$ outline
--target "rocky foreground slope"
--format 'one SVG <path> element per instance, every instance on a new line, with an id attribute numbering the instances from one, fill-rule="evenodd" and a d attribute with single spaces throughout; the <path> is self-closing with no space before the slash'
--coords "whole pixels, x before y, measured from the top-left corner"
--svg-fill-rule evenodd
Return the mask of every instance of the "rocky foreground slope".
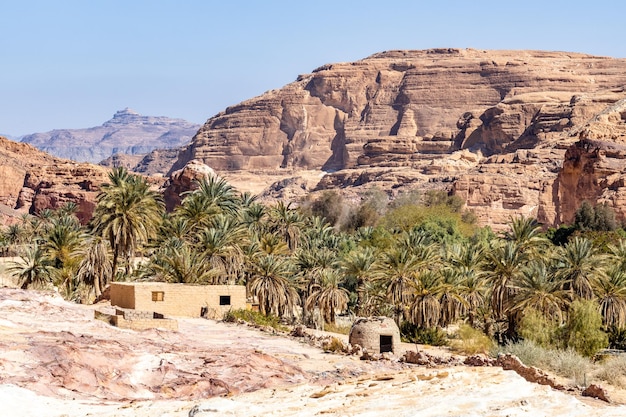
<path id="1" fill-rule="evenodd" d="M 487 51 L 467 49 L 433 49 L 421 51 L 389 51 L 376 54 L 360 61 L 325 65 L 283 87 L 230 107 L 208 120 L 180 155 L 170 172 L 179 170 L 192 160 L 197 160 L 230 177 L 246 172 L 289 176 L 301 170 L 322 170 L 326 174 L 315 188 L 362 189 L 373 184 L 394 193 L 405 188 L 443 188 L 461 196 L 476 213 L 481 223 L 502 226 L 513 215 L 533 215 L 548 226 L 571 221 L 574 212 L 582 200 L 609 202 L 624 219 L 624 176 L 621 161 L 626 155 L 621 144 L 626 137 L 626 60 L 562 52 L 526 51 Z"/>
<path id="2" fill-rule="evenodd" d="M 529 383 L 514 372 L 495 367 L 430 367 L 402 364 L 396 360 L 362 361 L 357 356 L 329 354 L 295 339 L 271 334 L 237 325 L 198 319 L 179 319 L 179 331 L 152 330 L 136 331 L 116 328 L 94 318 L 94 310 L 108 307 L 71 304 L 51 293 L 0 288 L 0 401 L 4 410 L 14 417 L 80 416 L 135 417 L 159 416 L 180 417 L 224 415 L 312 416 L 316 415 L 375 416 L 417 415 L 424 416 L 523 416 L 530 415 L 571 416 L 624 416 L 624 406 L 609 405 L 598 400 L 577 398 L 546 386 Z"/>
<path id="3" fill-rule="evenodd" d="M 43 133 L 36 133 L 24 136 L 22 141 L 58 157 L 79 161 L 96 163 L 104 160 L 115 154 L 126 154 L 131 155 L 146 154 L 155 149 L 165 149 L 179 147 L 187 145 L 200 126 L 181 119 L 176 119 L 165 117 L 144 116 L 130 109 L 126 108 L 115 113 L 112 119 L 107 121 L 100 126 L 82 129 L 59 129 Z"/>

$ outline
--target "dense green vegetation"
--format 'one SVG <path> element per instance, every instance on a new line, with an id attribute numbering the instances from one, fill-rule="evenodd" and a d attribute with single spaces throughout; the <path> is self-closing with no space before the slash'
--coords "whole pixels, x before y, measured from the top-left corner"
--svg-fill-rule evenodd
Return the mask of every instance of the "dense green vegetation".
<path id="1" fill-rule="evenodd" d="M 610 343 L 621 348 L 626 342 L 626 242 L 610 208 L 585 204 L 577 211 L 575 224 L 545 233 L 533 218 L 512 218 L 509 230 L 498 236 L 488 228 L 477 228 L 473 214 L 463 208 L 462 201 L 443 192 L 409 193 L 389 201 L 382 191 L 371 191 L 358 202 L 349 202 L 330 190 L 317 199 L 302 202 L 299 209 L 281 202 L 271 205 L 260 204 L 254 196 L 237 192 L 224 180 L 213 177 L 201 181 L 196 191 L 186 193 L 181 206 L 166 214 L 160 197 L 143 178 L 115 168 L 100 195 L 92 222 L 82 226 L 74 215 L 75 207 L 71 203 L 55 211 L 45 210 L 1 231 L 0 248 L 7 254 L 17 254 L 22 258 L 10 268 L 23 288 L 55 286 L 67 299 L 90 303 L 113 280 L 151 280 L 200 284 L 237 283 L 247 285 L 249 296 L 257 300 L 262 315 L 275 316 L 288 323 L 333 324 L 338 314 L 391 316 L 399 323 L 407 340 L 441 339 L 441 329 L 465 321 L 464 334 L 483 350 L 488 344 L 471 332 L 475 328 L 502 345 L 522 339 L 533 341 L 536 345 L 564 349 L 571 348 L 589 356 Z"/>

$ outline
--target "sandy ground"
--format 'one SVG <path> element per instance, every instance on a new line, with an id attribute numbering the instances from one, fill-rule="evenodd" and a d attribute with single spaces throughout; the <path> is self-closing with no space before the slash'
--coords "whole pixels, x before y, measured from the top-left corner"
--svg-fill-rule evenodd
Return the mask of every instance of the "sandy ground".
<path id="1" fill-rule="evenodd" d="M 83 416 L 187 416 L 194 417 L 219 415 L 248 416 L 309 416 L 320 415 L 353 416 L 625 416 L 626 407 L 609 405 L 598 400 L 584 399 L 525 381 L 515 373 L 497 368 L 446 367 L 428 368 L 391 361 L 361 361 L 357 357 L 331 354 L 303 343 L 299 339 L 270 334 L 243 326 L 201 319 L 179 319 L 179 332 L 155 330 L 138 332 L 114 328 L 93 318 L 94 307 L 70 304 L 49 293 L 31 292 L 0 288 L 0 416 L 74 417 Z"/>

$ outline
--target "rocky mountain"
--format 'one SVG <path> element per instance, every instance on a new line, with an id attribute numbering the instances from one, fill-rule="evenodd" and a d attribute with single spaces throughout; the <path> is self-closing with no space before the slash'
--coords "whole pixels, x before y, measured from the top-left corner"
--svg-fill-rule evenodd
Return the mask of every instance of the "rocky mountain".
<path id="1" fill-rule="evenodd" d="M 626 138 L 626 60 L 562 52 L 528 51 L 489 51 L 466 49 L 434 49 L 421 51 L 385 51 L 356 62 L 325 65 L 287 85 L 231 107 L 208 120 L 182 152 L 169 172 L 178 171 L 191 161 L 201 162 L 230 178 L 244 172 L 289 177 L 301 170 L 321 170 L 325 174 L 315 189 L 339 188 L 354 191 L 377 185 L 393 194 L 405 188 L 442 188 L 462 197 L 483 223 L 501 227 L 514 215 L 532 215 L 548 226 L 570 221 L 581 200 L 609 202 L 623 219 L 626 215 L 623 163 Z"/>
<path id="2" fill-rule="evenodd" d="M 157 148 L 175 148 L 188 144 L 192 137 L 196 133 L 200 126 L 181 119 L 175 119 L 164 117 L 143 116 L 127 108 L 117 112 L 112 119 L 97 127 L 82 129 L 61 129 L 43 133 L 36 133 L 24 136 L 22 142 L 28 143 L 44 151 L 56 156 L 77 161 L 97 163 L 115 154 L 127 154 L 131 155 L 146 154 Z"/>
<path id="3" fill-rule="evenodd" d="M 101 185 L 108 180 L 108 170 L 100 166 L 57 158 L 38 150 L 29 144 L 16 142 L 0 137 L 0 204 L 0 223 L 11 223 L 20 215 L 26 213 L 36 213 L 46 208 L 54 209 L 62 206 L 67 202 L 73 202 L 77 204 L 77 216 L 84 222 L 90 219 L 95 207 L 96 196 Z"/>

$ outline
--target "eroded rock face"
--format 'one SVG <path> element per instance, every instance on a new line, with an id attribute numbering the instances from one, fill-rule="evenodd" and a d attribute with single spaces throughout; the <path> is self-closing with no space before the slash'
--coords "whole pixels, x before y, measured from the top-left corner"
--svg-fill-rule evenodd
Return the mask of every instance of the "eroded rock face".
<path id="1" fill-rule="evenodd" d="M 463 197 L 482 223 L 500 228 L 516 215 L 532 215 L 548 226 L 569 220 L 581 198 L 564 196 L 564 189 L 584 188 L 586 171 L 570 168 L 566 151 L 581 139 L 613 143 L 622 141 L 626 132 L 622 100 L 626 99 L 626 60 L 571 53 L 532 51 L 489 51 L 450 49 L 419 51 L 390 51 L 377 54 L 356 62 L 325 65 L 279 90 L 274 90 L 229 108 L 208 120 L 187 148 L 181 151 L 172 171 L 182 169 L 192 158 L 201 161 L 219 171 L 290 172 L 300 169 L 318 169 L 327 172 L 316 189 L 356 187 L 374 184 L 392 193 L 404 187 L 446 189 Z M 616 167 L 603 168 L 595 165 L 595 173 L 616 173 L 615 181 L 599 182 L 593 198 L 609 200 L 616 207 L 622 193 L 607 193 L 605 184 L 619 184 Z"/>
<path id="2" fill-rule="evenodd" d="M 19 212 L 33 214 L 47 208 L 53 209 L 58 208 L 68 202 L 74 202 L 78 205 L 77 215 L 81 221 L 86 222 L 90 219 L 94 209 L 96 197 L 101 185 L 108 181 L 108 172 L 105 168 L 94 165 L 74 162 L 53 157 L 25 143 L 19 143 L 0 137 L 0 198 L 0 203 Z"/>
<path id="3" fill-rule="evenodd" d="M 184 192 L 197 189 L 197 182 L 204 178 L 215 175 L 215 171 L 210 167 L 197 160 L 192 160 L 183 168 L 171 174 L 170 178 L 164 185 L 162 190 L 167 211 L 171 211 L 182 202 Z"/>

